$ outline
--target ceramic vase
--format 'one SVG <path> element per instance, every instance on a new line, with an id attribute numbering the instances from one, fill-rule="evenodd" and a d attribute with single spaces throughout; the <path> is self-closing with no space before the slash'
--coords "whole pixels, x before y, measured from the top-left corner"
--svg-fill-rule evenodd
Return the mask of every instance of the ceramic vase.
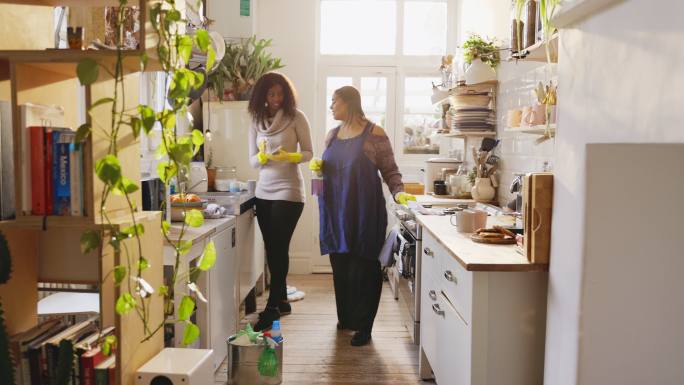
<path id="1" fill-rule="evenodd" d="M 472 61 L 465 73 L 465 80 L 467 85 L 480 83 L 493 80 L 496 80 L 496 73 L 494 69 L 489 65 L 483 62 L 480 58 L 477 58 L 472 60 Z"/>
<path id="2" fill-rule="evenodd" d="M 473 199 L 479 202 L 489 202 L 493 200 L 495 196 L 496 192 L 493 186 L 490 178 L 476 178 L 475 183 L 471 190 L 471 194 Z"/>

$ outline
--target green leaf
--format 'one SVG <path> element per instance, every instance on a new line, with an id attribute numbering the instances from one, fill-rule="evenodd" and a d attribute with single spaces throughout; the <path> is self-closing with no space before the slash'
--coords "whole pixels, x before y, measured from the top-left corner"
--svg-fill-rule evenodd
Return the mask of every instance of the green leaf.
<path id="1" fill-rule="evenodd" d="M 186 295 L 182 299 L 179 306 L 178 310 L 178 314 L 179 320 L 185 321 L 189 319 L 193 312 L 195 308 L 195 302 L 192 297 Z"/>
<path id="2" fill-rule="evenodd" d="M 213 47 L 208 47 L 207 58 L 206 67 L 208 71 L 212 69 L 216 59 L 216 53 Z"/>
<path id="3" fill-rule="evenodd" d="M 160 179 L 166 184 L 168 184 L 169 180 L 177 174 L 177 168 L 173 162 L 159 162 L 157 167 L 157 171 Z"/>
<path id="4" fill-rule="evenodd" d="M 119 185 L 121 190 L 128 194 L 130 194 L 138 190 L 139 186 L 132 180 L 126 177 L 122 177 L 121 181 Z"/>
<path id="5" fill-rule="evenodd" d="M 192 247 L 192 241 L 179 241 L 178 244 L 178 252 L 180 255 L 184 255 L 188 253 Z"/>
<path id="6" fill-rule="evenodd" d="M 185 69 L 180 69 L 174 73 L 174 75 L 170 83 L 169 88 L 168 96 L 174 99 L 182 99 L 187 97 L 190 91 L 190 78 L 188 75 L 189 70 Z"/>
<path id="7" fill-rule="evenodd" d="M 90 111 L 97 107 L 98 106 L 109 103 L 113 103 L 116 101 L 112 98 L 103 98 L 98 100 L 88 108 L 88 111 Z"/>
<path id="8" fill-rule="evenodd" d="M 146 134 L 149 134 L 153 127 L 156 120 L 154 110 L 148 106 L 144 105 L 138 105 L 138 112 L 141 118 L 142 122 L 142 126 Z"/>
<path id="9" fill-rule="evenodd" d="M 204 218 L 202 214 L 199 210 L 195 209 L 191 209 L 191 210 L 185 212 L 185 217 L 184 219 L 186 224 L 192 227 L 200 227 L 203 223 L 204 222 Z"/>
<path id="10" fill-rule="evenodd" d="M 102 345 L 102 349 L 101 349 L 104 356 L 108 356 L 112 354 L 112 349 L 116 347 L 117 341 L 116 336 L 112 335 L 108 335 L 110 336 L 106 336 Z"/>
<path id="11" fill-rule="evenodd" d="M 111 154 L 107 154 L 104 158 L 98 160 L 96 164 L 96 173 L 99 179 L 105 183 L 115 187 L 120 181 L 122 176 L 120 163 L 117 157 Z"/>
<path id="12" fill-rule="evenodd" d="M 209 47 L 210 45 L 210 39 L 209 35 L 207 31 L 203 29 L 200 29 L 196 31 L 195 40 L 195 42 L 202 52 L 205 53 Z"/>
<path id="13" fill-rule="evenodd" d="M 185 326 L 183 336 L 183 344 L 186 346 L 191 344 L 198 339 L 200 335 L 200 331 L 199 327 L 191 322 L 188 322 Z"/>
<path id="14" fill-rule="evenodd" d="M 138 236 L 142 236 L 144 233 L 144 225 L 138 222 L 135 226 L 131 226 L 123 229 L 121 232 L 127 235 L 131 236 L 136 234 L 136 232 Z"/>
<path id="15" fill-rule="evenodd" d="M 180 143 L 179 139 L 179 143 L 172 144 L 169 149 L 169 158 L 179 163 L 184 165 L 188 165 L 192 159 L 193 153 L 193 148 L 191 143 Z"/>
<path id="16" fill-rule="evenodd" d="M 168 221 L 164 220 L 163 219 L 161 226 L 163 236 L 164 235 L 168 236 L 170 229 L 170 224 Z"/>
<path id="17" fill-rule="evenodd" d="M 192 143 L 197 146 L 199 146 L 203 144 L 204 142 L 204 136 L 202 132 L 198 130 L 193 130 L 192 133 Z"/>
<path id="18" fill-rule="evenodd" d="M 160 119 L 161 122 L 163 127 L 167 129 L 172 129 L 175 127 L 176 123 L 176 115 L 171 111 L 168 110 L 164 112 L 166 113 L 161 114 Z"/>
<path id="19" fill-rule="evenodd" d="M 181 13 L 177 10 L 173 9 L 167 11 L 166 20 L 174 22 L 177 22 L 181 20 Z"/>
<path id="20" fill-rule="evenodd" d="M 138 269 L 141 271 L 143 271 L 150 267 L 149 261 L 146 258 L 142 257 L 141 256 L 138 262 Z"/>
<path id="21" fill-rule="evenodd" d="M 143 52 L 140 57 L 141 69 L 141 71 L 145 71 L 146 68 L 149 60 L 149 58 L 146 52 Z"/>
<path id="22" fill-rule="evenodd" d="M 125 267 L 121 265 L 117 265 L 118 266 L 115 266 L 113 271 L 114 275 L 115 285 L 119 286 L 118 285 L 122 282 L 126 275 L 127 271 Z"/>
<path id="23" fill-rule="evenodd" d="M 161 285 L 157 290 L 160 296 L 164 296 L 168 295 L 169 291 L 169 290 L 168 286 L 164 285 Z"/>
<path id="24" fill-rule="evenodd" d="M 92 127 L 90 123 L 85 123 L 80 126 L 77 128 L 75 139 L 74 138 L 75 143 L 80 143 L 86 140 L 88 136 L 90 136 Z"/>
<path id="25" fill-rule="evenodd" d="M 180 57 L 186 65 L 189 62 L 192 52 L 193 44 L 191 37 L 187 35 L 183 35 L 178 38 L 178 50 Z"/>
<path id="26" fill-rule="evenodd" d="M 101 243 L 100 232 L 95 230 L 90 230 L 83 233 L 80 240 L 81 248 L 82 253 L 85 254 L 98 248 Z"/>
<path id="27" fill-rule="evenodd" d="M 210 241 L 205 247 L 204 252 L 199 262 L 198 267 L 201 271 L 206 271 L 212 268 L 216 261 L 216 251 L 214 242 Z"/>
<path id="28" fill-rule="evenodd" d="M 96 61 L 92 59 L 84 59 L 78 63 L 76 70 L 78 79 L 82 85 L 89 85 L 94 83 L 97 79 L 99 75 L 99 69 L 98 65 Z"/>
<path id="29" fill-rule="evenodd" d="M 139 137 L 142 127 L 142 122 L 139 118 L 133 117 L 131 120 L 130 125 L 132 129 L 134 136 L 137 139 Z"/>
<path id="30" fill-rule="evenodd" d="M 126 292 L 119 296 L 116 303 L 115 308 L 117 314 L 121 315 L 125 315 L 136 307 L 136 303 L 134 299 L 130 293 Z"/>

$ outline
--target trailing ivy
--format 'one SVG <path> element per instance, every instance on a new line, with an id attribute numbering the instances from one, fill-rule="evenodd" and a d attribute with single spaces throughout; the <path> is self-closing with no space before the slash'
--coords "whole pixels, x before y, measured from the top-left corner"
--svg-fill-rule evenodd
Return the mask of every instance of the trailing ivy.
<path id="1" fill-rule="evenodd" d="M 206 30 L 197 28 L 193 36 L 182 34 L 180 26 L 186 23 L 173 0 L 163 0 L 150 5 L 149 21 L 158 39 L 156 53 L 158 64 L 167 75 L 165 87 L 170 107 L 157 112 L 148 105 L 139 105 L 134 110 L 126 109 L 122 41 L 116 41 L 117 59 L 113 69 L 91 59 L 85 59 L 78 64 L 76 72 L 82 85 L 90 85 L 98 79 L 101 69 L 114 77 L 113 95 L 93 102 L 88 112 L 92 120 L 96 117 L 91 113 L 94 107 L 111 109 L 111 119 L 108 124 L 88 122 L 77 129 L 77 140 L 84 141 L 93 135 L 93 127 L 107 127 L 102 134 L 109 142 L 108 151 L 102 158 L 94 160 L 96 177 L 103 183 L 102 200 L 99 210 L 102 225 L 99 230 L 85 232 L 80 240 L 83 253 L 98 250 L 101 259 L 108 245 L 113 249 L 115 260 L 121 261 L 107 276 L 112 275 L 121 295 L 116 299 L 115 311 L 123 317 L 132 312 L 142 320 L 144 331 L 143 341 L 148 340 L 161 331 L 166 323 L 185 322 L 183 344 L 191 344 L 198 338 L 200 331 L 187 317 L 188 301 L 180 304 L 178 319 L 174 319 L 173 289 L 178 282 L 189 283 L 189 275 L 200 269 L 195 268 L 181 276 L 179 272 L 180 258 L 189 248 L 183 238 L 187 227 L 200 227 L 204 220 L 201 211 L 187 210 L 177 239 L 170 239 L 170 224 L 162 219 L 160 223 L 161 232 L 168 243 L 175 245 L 175 262 L 171 280 L 155 289 L 141 275 L 151 265 L 143 254 L 141 237 L 148 230 L 136 220 L 137 204 L 131 195 L 140 188 L 135 181 L 125 176 L 118 155 L 118 140 L 130 130 L 136 139 L 142 133 L 149 134 L 156 125 L 161 126 L 161 144 L 157 153 L 162 159 L 157 170 L 160 178 L 167 186 L 173 177 L 178 178 L 187 172 L 191 159 L 201 148 L 205 138 L 199 131 L 181 135 L 177 130 L 176 115 L 187 113 L 191 92 L 199 90 L 205 81 L 204 73 L 186 68 L 194 49 L 206 56 L 205 68 L 211 68 L 216 57 Z M 106 209 L 108 199 L 113 195 L 125 197 L 131 226 L 122 229 L 114 225 Z M 157 325 L 150 325 L 150 300 L 155 292 L 164 298 L 164 321 Z M 117 21 L 117 39 L 123 36 L 122 29 L 127 0 L 120 0 Z M 205 270 L 215 258 L 215 246 L 210 242 L 206 247 L 201 268 Z M 145 53 L 140 56 L 141 68 L 146 68 L 149 59 Z M 180 193 L 185 195 L 185 183 L 179 183 Z M 108 347 L 117 342 L 110 338 L 107 342 Z M 200 298 L 202 293 L 194 292 Z"/>

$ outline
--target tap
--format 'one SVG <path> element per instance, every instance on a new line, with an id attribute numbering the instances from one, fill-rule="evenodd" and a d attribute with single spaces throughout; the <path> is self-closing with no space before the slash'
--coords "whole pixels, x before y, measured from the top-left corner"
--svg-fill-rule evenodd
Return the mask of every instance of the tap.
<path id="1" fill-rule="evenodd" d="M 205 178 L 203 178 L 196 183 L 190 187 L 189 187 L 187 191 L 191 191 L 196 187 L 202 183 L 205 182 L 207 182 L 207 179 Z"/>

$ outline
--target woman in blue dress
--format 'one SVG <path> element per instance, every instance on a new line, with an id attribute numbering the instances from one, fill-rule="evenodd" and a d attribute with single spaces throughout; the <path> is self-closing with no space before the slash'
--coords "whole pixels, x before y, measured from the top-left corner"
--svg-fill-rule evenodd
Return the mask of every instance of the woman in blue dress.
<path id="1" fill-rule="evenodd" d="M 346 86 L 334 91 L 331 108 L 335 120 L 341 121 L 341 125 L 332 130 L 328 134 L 322 160 L 311 160 L 310 169 L 323 174 L 323 190 L 318 196 L 320 216 L 320 243 L 322 255 L 329 254 L 333 274 L 338 320 L 337 328 L 356 330 L 350 344 L 357 346 L 365 345 L 370 341 L 373 322 L 378 309 L 382 286 L 382 272 L 378 257 L 386 236 L 387 219 L 386 204 L 382 187 L 382 179 L 386 183 L 395 201 L 404 204 L 415 197 L 405 193 L 401 175 L 396 164 L 390 142 L 384 130 L 367 119 L 362 109 L 360 95 L 356 87 Z"/>

